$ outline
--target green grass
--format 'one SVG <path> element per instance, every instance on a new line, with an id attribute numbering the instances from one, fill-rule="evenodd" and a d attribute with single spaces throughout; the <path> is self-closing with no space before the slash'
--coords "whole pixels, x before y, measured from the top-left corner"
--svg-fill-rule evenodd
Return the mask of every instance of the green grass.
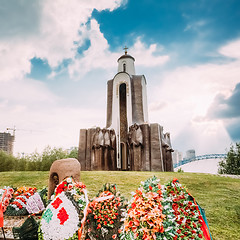
<path id="1" fill-rule="evenodd" d="M 137 172 L 111 172 L 113 171 L 105 172 L 101 171 L 97 172 L 83 171 L 81 174 L 81 179 L 86 185 L 91 199 L 97 193 L 104 183 L 116 183 L 122 195 L 129 199 L 131 198 L 131 193 L 139 186 L 140 182 L 145 180 L 153 175 L 157 176 L 162 184 L 166 183 L 176 177 L 188 190 L 205 211 L 208 221 L 213 239 L 220 240 L 240 239 L 240 179 L 235 179 L 206 174 L 184 173 Z M 20 186 L 34 186 L 40 188 L 46 186 L 48 183 L 48 172 L 0 172 L 0 187 L 11 185 L 15 187 Z"/>

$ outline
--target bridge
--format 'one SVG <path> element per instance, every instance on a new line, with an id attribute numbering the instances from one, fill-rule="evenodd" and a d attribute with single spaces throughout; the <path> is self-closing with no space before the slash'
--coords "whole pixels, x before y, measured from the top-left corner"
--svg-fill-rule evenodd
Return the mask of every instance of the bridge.
<path id="1" fill-rule="evenodd" d="M 183 161 L 179 161 L 179 163 L 174 164 L 173 167 L 175 168 L 191 162 L 202 160 L 209 159 L 222 159 L 226 158 L 227 154 L 205 154 L 207 155 L 196 156 L 192 158 L 186 159 L 181 160 Z"/>

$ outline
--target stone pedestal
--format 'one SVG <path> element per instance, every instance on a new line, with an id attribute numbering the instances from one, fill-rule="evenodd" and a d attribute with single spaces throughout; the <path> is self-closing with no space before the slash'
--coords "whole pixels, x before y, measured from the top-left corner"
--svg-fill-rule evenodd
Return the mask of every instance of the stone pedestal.
<path id="1" fill-rule="evenodd" d="M 174 171 L 173 167 L 172 154 L 173 150 L 171 149 L 169 150 L 167 150 L 166 153 L 166 167 L 165 171 L 169 172 L 173 172 Z"/>
<path id="2" fill-rule="evenodd" d="M 133 161 L 132 170 L 135 171 L 141 171 L 142 167 L 142 155 L 141 146 L 136 147 L 135 145 L 133 148 Z"/>
<path id="3" fill-rule="evenodd" d="M 142 157 L 142 166 L 141 170 L 144 171 L 150 171 L 151 169 L 151 162 L 150 147 L 151 149 L 150 140 L 150 128 L 149 124 L 141 124 L 140 127 L 142 131 L 143 137 Z"/>

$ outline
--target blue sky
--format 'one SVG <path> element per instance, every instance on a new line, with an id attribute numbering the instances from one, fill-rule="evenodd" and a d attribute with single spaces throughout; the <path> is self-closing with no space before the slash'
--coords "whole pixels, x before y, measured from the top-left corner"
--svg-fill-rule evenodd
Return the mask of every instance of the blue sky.
<path id="1" fill-rule="evenodd" d="M 123 41 L 128 45 L 134 44 L 134 39 L 139 36 L 142 36 L 142 39 L 146 44 L 157 43 L 163 44 L 167 51 L 176 50 L 173 46 L 180 44 L 185 51 L 191 47 L 197 42 L 201 42 L 203 45 L 201 51 L 197 51 L 192 54 L 185 55 L 184 63 L 206 61 L 209 51 L 216 51 L 219 46 L 239 36 L 239 2 L 235 1 L 207 1 L 189 0 L 181 1 L 177 0 L 173 1 L 139 1 L 135 0 L 127 2 L 128 3 L 112 12 L 106 11 L 93 11 L 93 16 L 99 22 L 101 32 L 103 32 L 105 37 L 108 41 L 111 49 L 116 49 Z"/>
<path id="2" fill-rule="evenodd" d="M 129 52 L 135 59 L 136 74 L 144 74 L 147 80 L 149 119 L 151 123 L 156 122 L 163 125 L 165 131 L 170 131 L 173 147 L 183 152 L 194 147 L 197 155 L 208 153 L 225 153 L 230 144 L 240 140 L 240 84 L 240 3 L 236 0 L 138 0 L 95 0 L 87 1 L 37 0 L 30 3 L 26 0 L 3 0 L 0 4 L 0 108 L 1 115 L 0 132 L 6 131 L 6 128 L 16 126 L 15 153 L 40 151 L 47 145 L 66 148 L 78 145 L 79 129 L 97 126 L 104 127 L 106 119 L 106 91 L 107 81 L 117 73 L 117 58 L 123 54 L 123 47 L 127 44 Z"/>

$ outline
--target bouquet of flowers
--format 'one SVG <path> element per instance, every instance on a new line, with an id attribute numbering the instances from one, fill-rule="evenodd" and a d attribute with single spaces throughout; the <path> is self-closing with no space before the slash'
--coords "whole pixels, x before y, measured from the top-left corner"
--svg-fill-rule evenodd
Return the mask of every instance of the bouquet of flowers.
<path id="1" fill-rule="evenodd" d="M 194 239 L 196 240 L 203 239 L 203 233 L 201 229 L 202 225 L 202 219 L 197 204 L 195 204 L 192 198 L 184 187 L 179 183 L 177 179 L 175 179 L 169 183 L 164 187 L 166 187 L 167 195 L 172 204 L 172 208 L 174 212 L 176 225 L 176 233 L 173 239 L 175 240 L 186 239 Z"/>
<path id="2" fill-rule="evenodd" d="M 15 198 L 8 206 L 6 210 L 6 215 L 13 216 L 27 215 L 28 213 L 27 209 L 26 208 L 28 199 L 38 190 L 35 188 L 29 188 L 23 187 L 19 189 L 23 189 L 25 190 L 20 190 L 18 189 L 14 194 Z"/>
<path id="3" fill-rule="evenodd" d="M 174 216 L 171 203 L 167 197 L 166 191 L 164 186 L 160 185 L 159 180 L 155 177 L 153 177 L 144 182 L 142 182 L 140 186 L 133 195 L 133 197 L 129 204 L 127 210 L 127 214 L 125 218 L 124 225 L 122 229 L 121 239 L 125 239 L 129 240 L 136 239 L 148 239 L 146 240 L 155 239 L 171 239 L 175 236 L 175 232 L 176 224 L 174 221 Z"/>
<path id="4" fill-rule="evenodd" d="M 103 187 L 99 192 L 96 197 L 89 205 L 89 212 L 87 219 L 87 230 L 86 239 L 90 240 L 97 239 L 119 239 L 119 230 L 121 225 L 122 225 L 121 221 L 122 215 L 126 207 L 126 203 L 125 198 L 121 197 L 120 193 L 116 191 L 116 185 L 107 183 Z"/>
<path id="5" fill-rule="evenodd" d="M 0 189 L 0 201 L 2 204 L 2 208 L 3 212 L 5 212 L 7 208 L 7 207 L 9 204 L 11 199 L 12 199 L 14 191 L 13 188 L 9 187 L 5 187 L 2 189 Z"/>
<path id="6" fill-rule="evenodd" d="M 38 239 L 46 240 L 47 239 L 55 240 L 62 239 L 78 239 L 78 230 L 81 225 L 81 220 L 84 215 L 84 211 L 88 203 L 86 187 L 83 183 L 79 182 L 75 183 L 71 177 L 64 180 L 57 186 L 55 190 L 53 199 L 47 207 L 42 216 L 40 224 L 38 231 Z"/>

